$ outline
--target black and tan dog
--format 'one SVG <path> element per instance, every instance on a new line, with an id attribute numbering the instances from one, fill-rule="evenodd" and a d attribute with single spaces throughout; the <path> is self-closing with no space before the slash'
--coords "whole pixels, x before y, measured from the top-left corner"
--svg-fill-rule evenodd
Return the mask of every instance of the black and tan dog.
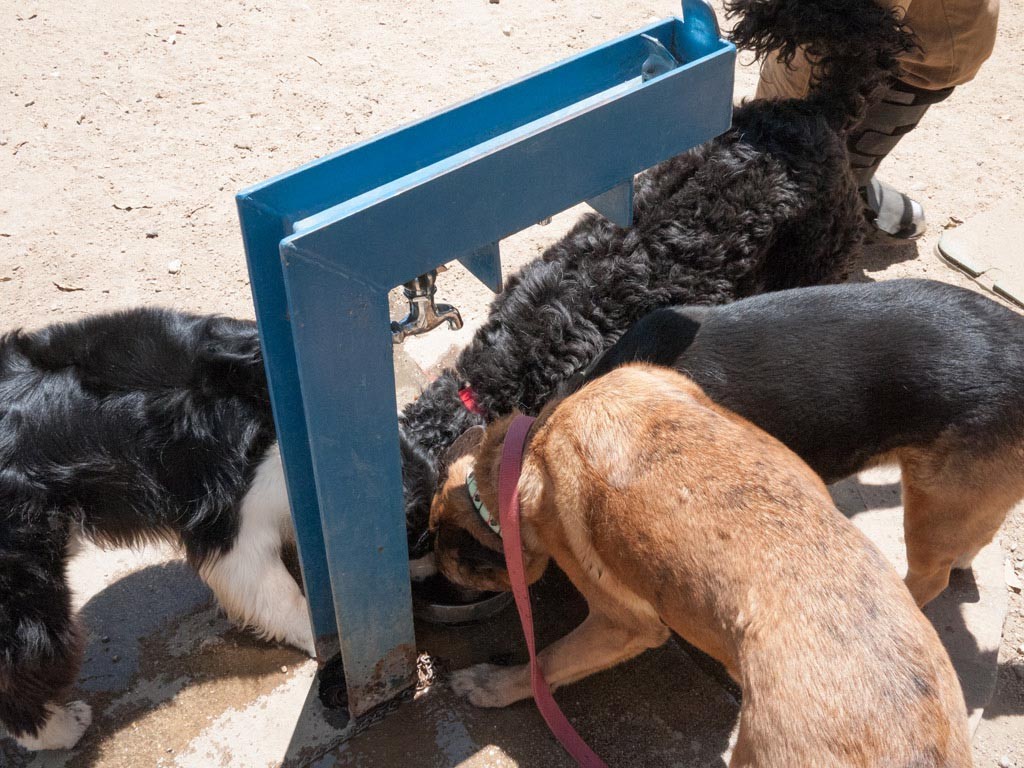
<path id="1" fill-rule="evenodd" d="M 820 287 L 778 292 L 719 307 L 676 307 L 654 311 L 631 328 L 596 364 L 583 380 L 591 380 L 628 361 L 642 361 L 674 367 L 692 377 L 713 400 L 765 429 L 804 459 L 829 484 L 872 464 L 899 462 L 902 472 L 909 587 L 919 604 L 925 604 L 946 588 L 951 568 L 968 568 L 977 552 L 994 537 L 1010 508 L 1024 497 L 1024 317 L 973 291 L 933 281 L 897 280 L 873 284 Z"/>
<path id="2" fill-rule="evenodd" d="M 552 556 L 587 599 L 591 613 L 581 626 L 540 653 L 543 672 L 553 687 L 571 683 L 665 642 L 670 629 L 721 661 L 744 689 L 738 739 L 730 765 L 790 768 L 801 766 L 955 767 L 972 765 L 962 693 L 945 650 L 896 573 L 874 546 L 835 508 L 822 482 L 799 458 L 772 437 L 711 401 L 692 381 L 669 369 L 634 364 L 616 370 L 545 410 L 532 430 L 519 483 L 524 551 L 529 579 L 535 580 Z M 466 489 L 467 473 L 473 471 L 480 499 L 488 509 L 497 510 L 498 460 L 510 419 L 466 434 L 448 453 L 447 475 L 433 503 L 431 517 L 440 569 L 452 581 L 475 588 L 508 589 L 499 536 L 483 521 Z M 479 706 L 502 707 L 530 695 L 529 667 L 498 667 L 484 664 L 455 673 L 453 687 Z"/>

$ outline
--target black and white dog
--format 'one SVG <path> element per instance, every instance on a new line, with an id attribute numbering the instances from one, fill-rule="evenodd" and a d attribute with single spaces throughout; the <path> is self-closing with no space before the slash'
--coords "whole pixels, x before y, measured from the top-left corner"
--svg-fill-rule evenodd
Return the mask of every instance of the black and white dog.
<path id="1" fill-rule="evenodd" d="M 83 645 L 73 612 L 65 567 L 80 538 L 118 547 L 162 538 L 179 544 L 231 618 L 268 638 L 286 642 L 313 655 L 313 638 L 303 593 L 280 559 L 281 546 L 293 533 L 256 328 L 253 322 L 156 309 L 137 309 L 0 337 L 0 724 L 28 749 L 70 748 L 90 723 L 90 709 L 83 701 L 64 705 L 58 699 L 76 679 Z"/>
<path id="2" fill-rule="evenodd" d="M 814 287 L 763 295 L 720 307 L 675 307 L 656 310 L 631 327 L 588 372 L 565 387 L 567 392 L 628 362 L 641 361 L 675 368 L 698 383 L 709 397 L 772 434 L 806 461 L 829 484 L 875 463 L 894 462 L 901 466 L 908 564 L 907 585 L 919 604 L 926 604 L 947 586 L 951 567 L 968 568 L 976 553 L 995 536 L 1009 509 L 1024 497 L 1024 317 L 982 295 L 943 283 L 924 280 L 894 280 L 880 283 Z"/>

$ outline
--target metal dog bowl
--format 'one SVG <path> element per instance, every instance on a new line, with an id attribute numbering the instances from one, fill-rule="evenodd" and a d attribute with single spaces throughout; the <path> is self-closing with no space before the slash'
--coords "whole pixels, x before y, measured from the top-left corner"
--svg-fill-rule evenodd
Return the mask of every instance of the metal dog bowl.
<path id="1" fill-rule="evenodd" d="M 418 618 L 431 623 L 445 625 L 454 625 L 476 623 L 493 617 L 510 604 L 513 599 L 511 592 L 487 592 L 465 589 L 453 584 L 438 573 L 422 581 L 414 582 L 412 586 L 414 615 Z"/>

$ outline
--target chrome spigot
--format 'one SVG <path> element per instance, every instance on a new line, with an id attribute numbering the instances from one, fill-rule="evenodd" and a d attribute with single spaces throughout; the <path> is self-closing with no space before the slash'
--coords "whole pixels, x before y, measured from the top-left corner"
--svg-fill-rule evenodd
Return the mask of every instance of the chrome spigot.
<path id="1" fill-rule="evenodd" d="M 409 303 L 409 312 L 401 322 L 392 321 L 391 326 L 393 343 L 398 344 L 403 342 L 407 336 L 424 334 L 447 320 L 451 330 L 459 330 L 463 325 L 461 315 L 455 307 L 445 304 L 435 304 L 434 298 L 436 291 L 435 283 L 438 271 L 445 271 L 444 267 L 432 270 L 410 281 L 403 284 L 403 291 Z"/>

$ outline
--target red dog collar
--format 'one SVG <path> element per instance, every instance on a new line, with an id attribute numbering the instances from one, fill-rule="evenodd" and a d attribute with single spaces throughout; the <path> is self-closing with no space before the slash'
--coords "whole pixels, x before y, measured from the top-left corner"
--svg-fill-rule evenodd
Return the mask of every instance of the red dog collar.
<path id="1" fill-rule="evenodd" d="M 471 385 L 466 385 L 458 391 L 458 395 L 465 408 L 472 413 L 482 416 L 486 415 L 485 411 L 478 401 L 475 391 Z"/>

